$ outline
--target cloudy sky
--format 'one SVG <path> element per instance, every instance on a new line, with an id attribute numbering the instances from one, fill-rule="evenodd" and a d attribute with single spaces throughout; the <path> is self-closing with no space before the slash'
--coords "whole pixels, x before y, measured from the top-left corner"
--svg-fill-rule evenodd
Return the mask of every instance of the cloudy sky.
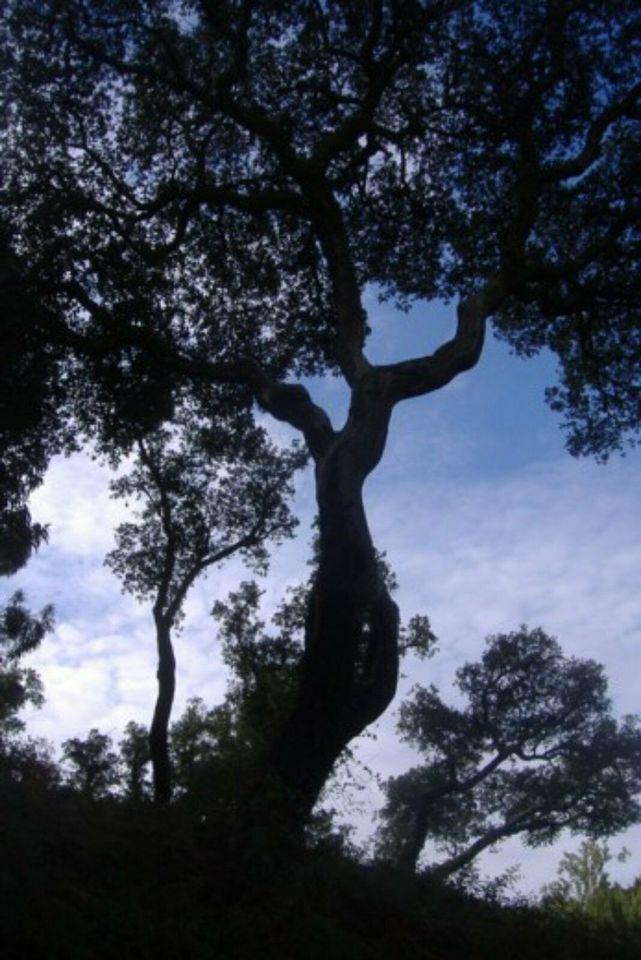
<path id="1" fill-rule="evenodd" d="M 520 623 L 541 627 L 558 638 L 567 654 L 596 659 L 605 665 L 617 714 L 639 712 L 638 674 L 641 663 L 641 491 L 638 480 L 641 456 L 634 452 L 603 467 L 566 454 L 558 421 L 545 405 L 542 390 L 554 380 L 554 365 L 548 357 L 526 362 L 510 356 L 504 345 L 490 339 L 480 365 L 437 394 L 406 403 L 395 412 L 385 459 L 365 487 L 368 512 L 375 543 L 386 552 L 399 580 L 398 600 L 404 617 L 426 612 L 440 641 L 438 654 L 425 664 L 407 663 L 399 700 L 413 682 L 434 683 L 449 696 L 456 667 L 480 655 L 485 635 L 515 629 Z M 20 586 L 32 607 L 54 602 L 57 616 L 56 632 L 30 660 L 45 681 L 47 704 L 29 717 L 29 730 L 56 743 L 96 726 L 116 739 L 128 719 L 149 720 L 154 698 L 154 654 L 150 612 L 119 592 L 119 583 L 101 561 L 112 544 L 112 527 L 125 516 L 123 506 L 108 499 L 108 474 L 86 456 L 56 461 L 32 502 L 34 518 L 51 524 L 51 540 L 24 571 L 0 584 L 5 598 Z M 176 642 L 179 671 L 176 717 L 189 696 L 200 695 L 211 705 L 221 699 L 225 681 L 209 609 L 247 574 L 239 563 L 228 563 L 197 583 L 188 599 L 185 629 Z M 398 359 L 432 349 L 453 327 L 452 309 L 420 307 L 407 318 L 371 300 L 373 331 L 369 353 L 374 361 Z M 298 538 L 275 552 L 271 572 L 264 584 L 265 611 L 269 615 L 287 587 L 306 577 L 310 522 L 315 510 L 310 474 L 300 478 L 296 507 L 301 520 Z M 567 837 L 554 848 L 530 851 L 513 840 L 482 860 L 487 873 L 521 864 L 520 889 L 530 891 L 553 878 L 560 851 L 576 844 Z M 413 759 L 395 737 L 393 708 L 360 750 L 364 761 L 383 775 L 403 772 Z M 625 844 L 633 854 L 626 864 L 613 866 L 612 875 L 625 883 L 641 872 L 641 826 L 610 842 L 615 852 Z M 338 380 L 312 383 L 315 400 L 326 406 L 338 427 L 345 413 L 346 395 Z M 380 800 L 373 782 L 366 782 L 360 797 L 359 831 L 365 833 Z M 287 440 L 287 429 L 276 424 L 275 437 Z"/>

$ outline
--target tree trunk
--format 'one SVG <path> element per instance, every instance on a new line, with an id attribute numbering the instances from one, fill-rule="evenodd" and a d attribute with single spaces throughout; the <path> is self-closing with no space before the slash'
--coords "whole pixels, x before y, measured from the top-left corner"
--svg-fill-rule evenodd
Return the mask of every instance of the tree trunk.
<path id="1" fill-rule="evenodd" d="M 398 867 L 415 873 L 420 855 L 427 840 L 430 822 L 431 808 L 443 798 L 471 790 L 490 776 L 509 757 L 509 751 L 501 750 L 489 761 L 472 775 L 463 780 L 451 779 L 427 792 L 417 799 L 413 805 L 414 809 L 414 817 L 409 838 L 403 845 L 398 857 Z"/>
<path id="2" fill-rule="evenodd" d="M 175 659 L 169 626 L 160 615 L 155 616 L 158 657 L 157 679 L 158 683 L 158 692 L 149 737 L 149 743 L 153 777 L 154 799 L 157 804 L 166 805 L 170 803 L 172 788 L 172 773 L 168 745 L 168 728 L 175 691 Z"/>
<path id="3" fill-rule="evenodd" d="M 362 495 L 363 482 L 382 454 L 390 411 L 376 396 L 356 397 L 347 424 L 316 465 L 317 498 L 319 510 L 319 568 L 309 602 L 300 684 L 295 706 L 276 739 L 270 758 L 277 785 L 283 796 L 283 814 L 293 828 L 305 822 L 343 749 L 385 710 L 395 693 L 398 673 L 398 612 L 380 576 L 364 510 Z"/>
<path id="4" fill-rule="evenodd" d="M 412 873 L 416 872 L 418 861 L 426 841 L 428 829 L 428 810 L 427 805 L 420 805 L 415 811 L 410 836 L 402 846 L 398 856 L 398 865 L 399 869 Z"/>

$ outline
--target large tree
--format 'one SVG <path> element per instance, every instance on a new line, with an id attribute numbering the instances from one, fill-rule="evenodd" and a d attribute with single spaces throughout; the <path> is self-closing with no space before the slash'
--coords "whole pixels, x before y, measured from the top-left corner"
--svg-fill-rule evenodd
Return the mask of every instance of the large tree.
<path id="1" fill-rule="evenodd" d="M 442 853 L 427 869 L 433 876 L 446 877 L 469 864 L 483 851 L 509 837 L 519 835 L 532 847 L 553 842 L 563 830 L 599 837 L 608 836 L 637 822 L 641 815 L 641 718 L 631 716 L 618 723 L 612 715 L 603 668 L 593 661 L 566 657 L 557 641 L 538 629 L 522 629 L 489 637 L 481 661 L 466 664 L 457 671 L 456 683 L 466 702 L 462 708 L 445 704 L 434 687 L 417 687 L 400 708 L 400 736 L 422 754 L 422 763 L 385 783 L 387 799 L 379 839 L 380 852 L 413 870 L 428 840 Z"/>
<path id="2" fill-rule="evenodd" d="M 150 430 L 186 404 L 212 416 L 221 408 L 247 411 L 253 402 L 301 432 L 313 460 L 319 516 L 319 565 L 308 608 L 304 654 L 295 704 L 273 742 L 266 771 L 279 783 L 287 817 L 305 818 L 343 747 L 383 712 L 397 689 L 398 612 L 378 571 L 362 500 L 363 484 L 383 454 L 392 411 L 399 402 L 440 389 L 479 361 L 487 321 L 523 355 L 549 347 L 559 358 L 560 382 L 549 398 L 567 422 L 571 451 L 605 457 L 635 435 L 639 425 L 639 141 L 639 14 L 630 0 L 359 0 L 353 3 L 265 0 L 114 0 L 100 5 L 85 0 L 9 2 L 3 28 L 2 210 L 19 285 L 39 307 L 21 318 L 16 339 L 52 347 L 33 361 L 58 397 L 43 453 L 62 443 L 70 420 L 79 435 L 124 451 L 131 442 L 131 425 Z M 417 299 L 454 300 L 455 333 L 431 354 L 380 366 L 367 357 L 368 323 L 362 293 L 370 284 L 403 307 Z M 342 375 L 352 395 L 347 420 L 336 428 L 299 379 L 318 369 Z"/>

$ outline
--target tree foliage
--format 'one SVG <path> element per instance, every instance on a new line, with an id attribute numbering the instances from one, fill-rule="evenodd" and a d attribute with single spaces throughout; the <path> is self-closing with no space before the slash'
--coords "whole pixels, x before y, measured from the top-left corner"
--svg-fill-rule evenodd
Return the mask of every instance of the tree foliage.
<path id="1" fill-rule="evenodd" d="M 279 451 L 260 430 L 224 437 L 213 430 L 188 428 L 181 430 L 160 429 L 137 443 L 137 456 L 132 470 L 111 482 L 112 495 L 136 505 L 136 519 L 121 524 L 116 531 L 116 548 L 108 554 L 106 563 L 123 581 L 123 588 L 141 600 L 151 600 L 159 611 L 177 621 L 185 594 L 199 573 L 238 552 L 249 566 L 265 573 L 268 558 L 267 545 L 291 535 L 296 523 L 285 502 L 293 494 L 292 475 L 305 461 L 299 450 Z"/>
<path id="2" fill-rule="evenodd" d="M 171 799 L 172 781 L 167 736 L 175 689 L 176 665 L 172 633 L 182 620 L 185 598 L 199 575 L 238 553 L 250 567 L 265 573 L 268 563 L 267 542 L 276 543 L 291 535 L 297 523 L 285 501 L 293 494 L 292 473 L 306 461 L 300 450 L 279 451 L 260 429 L 243 429 L 236 417 L 234 423 L 186 423 L 172 429 L 160 428 L 136 442 L 137 457 L 132 470 L 111 482 L 112 495 L 138 502 L 137 519 L 122 523 L 116 530 L 116 547 L 107 555 L 106 564 L 121 578 L 124 590 L 152 603 L 158 658 L 158 693 L 149 735 L 156 801 L 167 804 Z"/>
<path id="3" fill-rule="evenodd" d="M 120 782 L 121 773 L 118 754 L 114 751 L 111 737 L 93 727 L 86 736 L 69 738 L 62 743 L 62 756 L 66 783 L 74 790 L 90 801 L 104 800 L 111 795 Z"/>
<path id="4" fill-rule="evenodd" d="M 45 636 L 53 629 L 54 621 L 53 607 L 48 605 L 38 614 L 33 613 L 26 607 L 24 593 L 16 591 L 5 606 L 0 609 L 0 744 L 5 748 L 7 739 L 24 729 L 24 723 L 17 713 L 28 704 L 39 708 L 44 701 L 42 682 L 35 671 L 22 665 L 22 657 L 38 648 Z"/>
<path id="5" fill-rule="evenodd" d="M 612 715 L 603 668 L 593 661 L 565 657 L 558 642 L 539 629 L 520 628 L 517 632 L 489 637 L 482 659 L 457 670 L 457 685 L 467 704 L 462 709 L 445 704 L 434 687 L 418 687 L 400 709 L 400 736 L 422 753 L 423 763 L 386 783 L 387 801 L 380 841 L 381 850 L 414 867 L 428 839 L 449 854 L 426 869 L 444 877 L 462 868 L 487 847 L 518 833 L 532 846 L 551 843 L 564 829 L 593 837 L 608 836 L 638 821 L 640 813 L 641 771 L 641 720 L 628 716 L 619 724 Z"/>
<path id="6" fill-rule="evenodd" d="M 614 858 L 607 844 L 588 840 L 581 843 L 577 851 L 564 853 L 557 870 L 557 880 L 543 887 L 543 902 L 547 908 L 563 914 L 585 918 L 592 927 L 604 929 L 611 936 L 614 950 L 622 945 L 637 951 L 641 926 L 641 882 L 638 877 L 628 888 L 611 882 L 607 867 Z M 620 862 L 626 862 L 630 853 L 624 848 L 615 858 Z"/>
<path id="7" fill-rule="evenodd" d="M 119 750 L 121 785 L 121 792 L 124 799 L 134 804 L 138 804 L 149 798 L 151 794 L 151 787 L 148 768 L 150 763 L 149 732 L 144 725 L 135 721 L 129 721 L 125 727 L 123 738 L 118 742 Z"/>

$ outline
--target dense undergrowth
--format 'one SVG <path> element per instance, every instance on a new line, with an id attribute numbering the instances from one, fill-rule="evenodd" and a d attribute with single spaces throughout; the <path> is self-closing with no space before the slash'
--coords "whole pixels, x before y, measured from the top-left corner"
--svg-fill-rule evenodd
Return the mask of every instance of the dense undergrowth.
<path id="1" fill-rule="evenodd" d="M 27 957 L 46 960 L 226 960 L 303 958 L 307 960 L 383 960 L 394 958 L 437 960 L 637 960 L 641 957 L 641 929 L 637 926 L 617 927 L 606 919 L 599 923 L 537 905 L 504 903 L 472 897 L 457 890 L 400 874 L 383 865 L 361 864 L 339 845 L 326 840 L 296 860 L 276 861 L 260 850 L 242 862 L 229 831 L 221 824 L 196 824 L 186 809 L 156 810 L 150 806 L 89 802 L 75 793 L 23 785 L 3 778 L 2 865 L 0 876 L 0 924 L 3 960 Z"/>

